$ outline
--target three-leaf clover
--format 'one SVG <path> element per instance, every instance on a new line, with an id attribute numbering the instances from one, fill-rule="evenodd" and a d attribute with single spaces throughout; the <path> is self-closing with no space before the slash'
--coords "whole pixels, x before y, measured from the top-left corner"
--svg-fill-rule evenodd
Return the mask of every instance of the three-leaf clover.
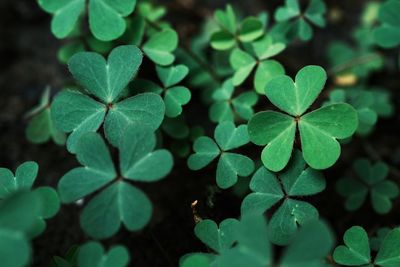
<path id="1" fill-rule="evenodd" d="M 132 86 L 135 91 L 140 91 L 151 92 L 162 95 L 165 105 L 165 116 L 172 118 L 176 117 L 182 113 L 182 106 L 187 104 L 191 98 L 191 93 L 189 89 L 183 86 L 178 85 L 187 75 L 189 73 L 189 69 L 184 65 L 177 65 L 175 66 L 171 66 L 165 67 L 157 66 L 156 71 L 160 80 L 162 84 L 162 87 L 155 83 L 149 80 L 138 79 L 134 82 Z"/>
<path id="2" fill-rule="evenodd" d="M 193 148 L 195 153 L 188 158 L 188 165 L 191 170 L 198 170 L 203 168 L 213 161 L 215 158 L 219 157 L 216 173 L 216 182 L 219 187 L 225 189 L 234 185 L 237 181 L 239 176 L 244 177 L 250 175 L 254 169 L 254 162 L 249 158 L 240 154 L 229 152 L 233 149 L 239 148 L 249 143 L 249 138 L 246 125 L 235 126 L 233 122 L 225 121 L 218 125 L 215 130 L 214 135 L 215 141 L 209 137 L 203 136 L 199 137 L 194 143 Z"/>
<path id="3" fill-rule="evenodd" d="M 399 189 L 396 183 L 386 179 L 389 170 L 387 165 L 383 162 L 378 162 L 373 164 L 367 159 L 358 159 L 353 163 L 353 168 L 358 178 L 352 178 L 346 177 L 339 180 L 337 184 L 337 190 L 342 196 L 346 197 L 345 206 L 347 210 L 355 210 L 361 207 L 361 206 L 365 201 L 369 193 L 370 194 L 371 202 L 373 208 L 377 213 L 382 214 L 387 213 L 391 210 L 392 206 L 391 200 L 395 198 L 399 195 Z"/>
<path id="4" fill-rule="evenodd" d="M 289 76 L 283 75 L 275 78 L 269 82 L 266 88 L 266 97 L 277 107 L 289 115 L 274 111 L 265 111 L 257 113 L 249 120 L 248 127 L 250 139 L 256 145 L 266 145 L 262 152 L 261 157 L 263 164 L 272 171 L 280 171 L 286 166 L 292 153 L 297 127 L 299 131 L 303 156 L 308 165 L 315 169 L 325 169 L 331 166 L 336 162 L 340 155 L 341 148 L 339 142 L 335 139 L 344 139 L 349 137 L 356 131 L 358 122 L 357 113 L 351 105 L 343 103 L 327 105 L 305 114 L 307 110 L 317 98 L 324 86 L 327 77 L 324 69 L 318 66 L 306 66 L 298 72 L 294 82 Z"/>
<path id="5" fill-rule="evenodd" d="M 62 177 L 58 185 L 61 200 L 65 203 L 71 203 L 99 190 L 99 192 L 85 207 L 80 219 L 81 225 L 87 234 L 95 238 L 106 238 L 111 236 L 119 230 L 122 222 L 129 231 L 139 230 L 144 227 L 151 218 L 152 208 L 150 200 L 140 189 L 132 185 L 127 181 L 148 182 L 157 181 L 166 176 L 171 170 L 173 163 L 172 155 L 167 150 L 161 149 L 153 151 L 156 145 L 156 137 L 152 131 L 143 127 L 132 125 L 126 129 L 119 143 L 119 166 L 120 172 L 117 173 L 109 151 L 104 141 L 98 133 L 88 133 L 82 136 L 76 146 L 77 159 L 83 166 L 71 170 Z"/>
<path id="6" fill-rule="evenodd" d="M 30 142 L 39 144 L 47 142 L 51 138 L 56 144 L 63 145 L 65 142 L 66 138 L 65 134 L 56 128 L 51 118 L 50 97 L 50 88 L 46 88 L 41 97 L 39 105 L 38 105 L 28 112 L 27 117 L 31 117 L 26 129 L 26 137 Z"/>
<path id="7" fill-rule="evenodd" d="M 326 185 L 325 179 L 321 173 L 309 167 L 306 168 L 306 164 L 301 155 L 301 152 L 296 151 L 291 163 L 285 171 L 277 177 L 275 174 L 269 171 L 264 167 L 259 168 L 252 177 L 250 184 L 250 188 L 253 192 L 246 196 L 242 203 L 241 209 L 242 214 L 251 213 L 263 213 L 271 208 L 283 200 L 283 202 L 272 216 L 268 226 L 269 236 L 271 242 L 278 244 L 287 244 L 293 237 L 297 231 L 298 225 L 303 225 L 314 219 L 318 218 L 318 210 L 312 205 L 305 201 L 296 199 L 316 194 L 324 190 Z"/>
<path id="8" fill-rule="evenodd" d="M 400 45 L 400 20 L 397 13 L 400 8 L 400 2 L 397 0 L 389 0 L 381 4 L 378 17 L 382 24 L 375 29 L 374 30 L 374 38 L 376 43 L 381 46 L 385 48 L 391 48 Z"/>
<path id="9" fill-rule="evenodd" d="M 212 34 L 211 39 L 211 45 L 214 49 L 219 50 L 227 50 L 233 48 L 236 44 L 237 40 L 238 41 L 245 43 L 251 42 L 262 36 L 264 32 L 264 26 L 261 20 L 255 17 L 248 17 L 245 19 L 238 26 L 236 16 L 231 5 L 227 5 L 225 11 L 221 10 L 216 10 L 214 17 L 220 28 L 220 29 Z"/>
<path id="10" fill-rule="evenodd" d="M 85 91 L 62 90 L 55 98 L 52 105 L 51 114 L 56 127 L 63 131 L 70 134 L 67 141 L 67 149 L 72 152 L 76 151 L 77 142 L 84 133 L 97 131 L 104 121 L 104 133 L 110 143 L 117 146 L 122 133 L 126 127 L 132 124 L 143 126 L 154 130 L 159 127 L 164 117 L 165 109 L 163 101 L 159 95 L 152 93 L 139 94 L 126 99 L 120 100 L 122 92 L 137 72 L 142 60 L 142 53 L 136 46 L 119 46 L 110 53 L 107 61 L 99 54 L 91 52 L 82 52 L 74 55 L 69 62 L 69 68 L 75 79 L 84 87 Z"/>
<path id="11" fill-rule="evenodd" d="M 178 36 L 176 32 L 172 29 L 165 29 L 160 32 L 158 32 L 151 36 L 149 40 L 143 45 L 143 50 L 146 55 L 155 63 L 162 66 L 166 66 L 171 64 L 175 61 L 175 56 L 171 53 L 177 48 L 178 44 Z"/>
<path id="12" fill-rule="evenodd" d="M 14 175 L 8 168 L 0 168 L 0 200 L 5 199 L 11 195 L 19 191 L 30 191 L 32 188 L 33 184 L 37 177 L 38 171 L 38 166 L 36 162 L 29 161 L 19 165 Z M 35 224 L 32 228 L 30 234 L 32 236 L 38 235 L 45 230 L 46 224 L 45 219 L 49 219 L 56 215 L 60 207 L 60 201 L 57 193 L 52 187 L 42 186 L 31 191 L 39 197 L 37 198 L 42 202 L 39 216 L 38 216 Z"/>
<path id="13" fill-rule="evenodd" d="M 209 110 L 209 114 L 211 121 L 215 122 L 220 123 L 224 121 L 235 121 L 235 115 L 239 116 L 241 119 L 248 120 L 254 113 L 253 106 L 257 103 L 258 99 L 258 95 L 254 92 L 244 92 L 235 97 L 234 96 L 235 88 L 232 82 L 232 79 L 228 79 L 223 83 L 221 87 L 214 91 L 212 97 L 214 101 Z"/>
<path id="14" fill-rule="evenodd" d="M 99 242 L 95 242 L 91 241 L 79 247 L 77 258 L 77 266 L 80 267 L 127 267 L 130 260 L 129 251 L 123 246 L 112 246 L 106 254 L 103 247 Z"/>
<path id="15" fill-rule="evenodd" d="M 285 68 L 277 61 L 268 59 L 278 54 L 286 48 L 285 44 L 277 42 L 274 42 L 270 36 L 266 35 L 264 38 L 252 43 L 252 49 L 251 54 L 238 48 L 235 48 L 230 55 L 230 63 L 235 72 L 233 79 L 233 84 L 236 86 L 242 84 L 256 67 L 254 78 L 254 87 L 257 93 L 261 94 L 265 94 L 265 87 L 274 77 L 285 74 Z"/>
<path id="16" fill-rule="evenodd" d="M 285 5 L 277 9 L 275 13 L 275 20 L 278 22 L 288 23 L 288 35 L 290 39 L 296 38 L 297 37 L 304 41 L 308 41 L 312 38 L 313 32 L 310 22 L 320 27 L 325 27 L 325 22 L 324 15 L 326 11 L 325 3 L 321 0 L 311 0 L 308 6 L 304 12 L 301 11 L 300 6 L 298 0 L 285 0 Z"/>
<path id="17" fill-rule="evenodd" d="M 395 228 L 388 233 L 384 239 L 373 262 L 371 259 L 370 244 L 366 231 L 361 226 L 353 226 L 345 232 L 343 238 L 344 244 L 337 247 L 334 252 L 333 257 L 336 263 L 346 266 L 369 266 L 392 267 L 400 266 L 400 228 Z"/>
<path id="18" fill-rule="evenodd" d="M 113 40 L 121 36 L 125 32 L 126 24 L 124 18 L 133 12 L 136 4 L 136 0 L 109 1 L 105 0 L 64 0 L 60 1 L 48 0 L 38 0 L 39 4 L 43 10 L 54 15 L 51 24 L 51 29 L 54 35 L 58 38 L 65 38 L 74 30 L 78 22 L 85 12 L 85 7 L 88 1 L 88 13 L 90 30 L 97 39 L 105 41 Z"/>

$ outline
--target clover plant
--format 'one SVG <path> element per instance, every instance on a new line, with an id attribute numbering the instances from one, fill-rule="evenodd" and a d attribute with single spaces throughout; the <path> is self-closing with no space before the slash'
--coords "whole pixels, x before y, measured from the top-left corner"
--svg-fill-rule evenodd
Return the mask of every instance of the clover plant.
<path id="1" fill-rule="evenodd" d="M 377 44 L 385 48 L 391 48 L 400 45 L 400 30 L 399 28 L 400 24 L 400 20 L 398 17 L 397 12 L 400 8 L 400 4 L 398 0 L 389 0 L 381 5 L 378 18 L 381 23 L 374 31 L 374 38 Z"/>

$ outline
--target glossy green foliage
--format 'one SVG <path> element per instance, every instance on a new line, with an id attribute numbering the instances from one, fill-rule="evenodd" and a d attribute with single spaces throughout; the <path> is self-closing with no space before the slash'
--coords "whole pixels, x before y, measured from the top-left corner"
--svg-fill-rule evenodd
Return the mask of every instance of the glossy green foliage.
<path id="1" fill-rule="evenodd" d="M 49 0 L 38 0 L 39 4 L 43 10 L 53 15 L 51 26 L 51 29 L 54 35 L 58 38 L 64 38 L 69 36 L 74 30 L 81 19 L 84 16 L 86 4 L 89 20 L 89 26 L 92 33 L 97 39 L 105 41 L 113 40 L 119 37 L 125 32 L 126 24 L 124 18 L 133 12 L 136 4 L 136 0 L 122 0 L 118 1 L 100 0 L 63 0 L 59 1 Z"/>
<path id="2" fill-rule="evenodd" d="M 398 10 L 400 10 L 400 2 L 397 0 L 389 0 L 384 2 L 380 8 L 379 13 L 379 20 L 381 23 L 374 31 L 374 38 L 377 44 L 385 48 L 391 48 L 400 45 L 400 19 L 398 15 Z"/>
<path id="3" fill-rule="evenodd" d="M 254 170 L 254 162 L 249 158 L 240 154 L 231 152 L 231 150 L 241 147 L 249 143 L 249 138 L 246 125 L 235 126 L 233 122 L 226 121 L 219 124 L 216 128 L 214 134 L 214 140 L 209 137 L 204 136 L 200 137 L 194 142 L 193 149 L 195 153 L 188 158 L 188 167 L 193 170 L 199 170 L 210 164 L 214 159 L 219 158 L 218 161 L 216 173 L 216 182 L 219 187 L 225 189 L 235 185 L 238 179 L 238 176 L 245 177 L 251 174 Z"/>
<path id="4" fill-rule="evenodd" d="M 53 188 L 45 186 L 39 187 L 33 190 L 32 187 L 37 177 L 38 171 L 38 166 L 35 162 L 29 161 L 19 165 L 14 175 L 9 169 L 4 168 L 0 168 L 0 200 L 5 199 L 16 192 L 23 191 L 32 191 L 40 201 L 40 212 L 35 224 L 30 231 L 30 236 L 36 236 L 42 233 L 46 227 L 46 223 L 43 219 L 49 219 L 56 215 L 60 208 L 60 201 L 57 193 Z"/>
<path id="5" fill-rule="evenodd" d="M 66 138 L 65 134 L 56 128 L 51 118 L 50 99 L 50 88 L 46 88 L 41 97 L 39 104 L 31 110 L 30 110 L 26 116 L 29 117 L 29 122 L 26 129 L 26 136 L 29 141 L 33 143 L 38 144 L 44 143 L 51 139 L 57 144 L 62 145 L 65 143 Z"/>
<path id="6" fill-rule="evenodd" d="M 345 232 L 343 238 L 344 244 L 337 247 L 334 252 L 333 257 L 336 263 L 346 266 L 366 266 L 395 267 L 400 265 L 400 229 L 396 228 L 387 233 L 381 244 L 377 254 L 374 260 L 371 260 L 370 243 L 367 233 L 361 226 L 353 226 Z"/>
<path id="7" fill-rule="evenodd" d="M 319 27 L 325 27 L 326 22 L 325 21 L 324 15 L 326 11 L 326 7 L 323 0 L 309 0 L 309 3 L 307 7 L 304 11 L 301 10 L 299 0 L 285 0 L 285 5 L 279 8 L 275 12 L 275 20 L 281 23 L 285 23 L 285 28 L 287 32 L 287 35 L 290 40 L 298 38 L 304 41 L 307 41 L 311 39 L 313 35 L 313 31 L 310 23 L 311 23 Z"/>
<path id="8" fill-rule="evenodd" d="M 76 146 L 77 159 L 83 166 L 71 170 L 62 177 L 58 185 L 61 198 L 64 203 L 71 203 L 97 191 L 99 191 L 84 208 L 80 219 L 81 225 L 87 234 L 95 238 L 107 238 L 113 236 L 119 229 L 122 222 L 128 230 L 133 231 L 141 229 L 149 222 L 152 212 L 152 205 L 147 196 L 138 188 L 132 185 L 127 181 L 148 182 L 158 181 L 167 175 L 172 168 L 173 162 L 171 154 L 165 149 L 154 150 L 156 143 L 156 139 L 152 130 L 132 125 L 125 130 L 119 144 L 119 172 L 122 177 L 117 177 L 117 172 L 108 149 L 102 137 L 96 133 L 88 133 L 82 136 Z"/>
<path id="9" fill-rule="evenodd" d="M 178 36 L 176 32 L 172 29 L 165 29 L 160 32 L 158 32 L 151 36 L 149 40 L 143 45 L 143 50 L 146 55 L 155 63 L 162 66 L 166 66 L 171 64 L 175 61 L 175 57 L 173 53 L 176 49 L 178 45 Z"/>
<path id="10" fill-rule="evenodd" d="M 101 243 L 91 241 L 79 247 L 77 258 L 77 267 L 125 267 L 129 265 L 130 257 L 128 251 L 125 247 L 121 246 L 112 246 L 106 253 Z"/>
<path id="11" fill-rule="evenodd" d="M 250 182 L 250 188 L 253 192 L 244 198 L 241 209 L 242 214 L 253 213 L 262 213 L 272 208 L 279 203 L 279 207 L 273 214 L 268 226 L 268 231 L 271 242 L 282 245 L 288 244 L 296 233 L 299 225 L 303 225 L 318 218 L 318 212 L 316 208 L 307 202 L 303 201 L 304 197 L 319 193 L 325 189 L 326 185 L 325 179 L 321 173 L 308 167 L 302 157 L 301 152 L 295 151 L 292 161 L 285 171 L 278 176 L 262 167 L 256 171 Z"/>
<path id="12" fill-rule="evenodd" d="M 340 155 L 341 148 L 339 142 L 335 139 L 344 139 L 349 137 L 356 131 L 358 123 L 357 112 L 351 105 L 343 103 L 328 105 L 308 113 L 306 112 L 319 95 L 324 86 L 327 77 L 324 69 L 318 66 L 308 66 L 303 68 L 298 72 L 294 81 L 288 76 L 283 75 L 275 78 L 268 83 L 265 92 L 267 97 L 274 105 L 287 114 L 274 111 L 265 111 L 257 113 L 249 120 L 248 127 L 250 139 L 256 145 L 265 146 L 262 152 L 261 157 L 264 166 L 273 171 L 280 171 L 286 166 L 292 153 L 297 127 L 299 131 L 303 156 L 308 165 L 315 169 L 327 169 L 336 162 Z"/>
<path id="13" fill-rule="evenodd" d="M 189 74 L 189 69 L 184 65 L 177 65 L 175 66 L 171 66 L 165 67 L 157 66 L 156 70 L 158 77 L 161 82 L 162 86 L 159 85 L 149 80 L 139 79 L 133 82 L 131 87 L 134 92 L 150 92 L 160 94 L 163 98 L 165 105 L 165 116 L 172 118 L 179 116 L 183 112 L 182 106 L 186 105 L 190 101 L 191 97 L 191 91 L 186 87 L 178 84 Z"/>
<path id="14" fill-rule="evenodd" d="M 0 201 L 0 261 L 3 266 L 12 267 L 21 267 L 28 266 L 31 258 L 32 254 L 29 238 L 32 228 L 36 227 L 37 219 L 41 215 L 42 203 L 38 194 L 31 192 L 17 192 Z"/>
<path id="15" fill-rule="evenodd" d="M 382 90 L 366 90 L 366 88 L 356 87 L 357 88 L 337 89 L 333 90 L 330 94 L 330 99 L 329 104 L 336 103 L 347 103 L 353 106 L 356 110 L 358 114 L 358 123 L 357 134 L 362 135 L 370 134 L 376 124 L 379 117 L 387 117 L 392 115 L 394 109 L 389 97 L 389 95 Z"/>
<path id="16" fill-rule="evenodd" d="M 264 34 L 264 27 L 263 23 L 259 18 L 253 17 L 248 17 L 239 23 L 235 13 L 231 5 L 227 5 L 225 10 L 217 10 L 214 15 L 214 18 L 220 28 L 212 34 L 210 43 L 213 48 L 217 50 L 227 50 L 232 48 L 239 42 L 247 43 L 255 40 Z"/>
<path id="17" fill-rule="evenodd" d="M 232 82 L 232 79 L 228 79 L 223 83 L 221 87 L 215 90 L 212 96 L 213 102 L 209 110 L 209 116 L 212 121 L 218 123 L 225 121 L 234 121 L 238 119 L 249 120 L 254 113 L 253 107 L 258 101 L 258 95 L 254 92 L 244 92 L 234 97 L 235 92 L 235 88 Z"/>
<path id="18" fill-rule="evenodd" d="M 370 196 L 372 206 L 375 211 L 380 214 L 388 213 L 392 207 L 392 200 L 399 195 L 399 189 L 397 184 L 387 178 L 389 170 L 388 166 L 383 162 L 378 162 L 373 164 L 367 159 L 358 159 L 353 163 L 353 168 L 356 175 L 352 178 L 346 177 L 339 180 L 336 187 L 339 194 L 346 198 L 345 205 L 346 209 L 351 211 L 359 209 L 365 201 L 368 195 Z"/>
<path id="19" fill-rule="evenodd" d="M 233 84 L 236 86 L 242 84 L 249 76 L 253 71 L 255 69 L 253 84 L 257 93 L 261 94 L 265 94 L 265 87 L 270 80 L 285 73 L 284 67 L 276 60 L 271 60 L 270 58 L 278 54 L 284 50 L 286 46 L 282 43 L 273 41 L 272 36 L 266 35 L 265 37 L 252 43 L 249 51 L 244 51 L 238 48 L 235 48 L 230 55 L 230 63 L 235 72 L 233 78 Z"/>
<path id="20" fill-rule="evenodd" d="M 67 147 L 71 152 L 75 152 L 79 138 L 86 133 L 97 131 L 104 122 L 104 132 L 107 139 L 112 145 L 117 146 L 123 131 L 127 126 L 134 124 L 154 130 L 159 127 L 164 117 L 165 109 L 163 101 L 159 95 L 152 93 L 140 94 L 121 100 L 121 95 L 125 88 L 135 75 L 142 61 L 142 53 L 136 46 L 119 46 L 110 53 L 107 62 L 101 55 L 91 52 L 82 52 L 74 55 L 69 62 L 69 70 L 80 85 L 85 89 L 81 92 L 74 90 L 64 90 L 57 95 L 53 102 L 51 111 L 53 120 L 57 128 L 70 134 L 67 141 Z"/>

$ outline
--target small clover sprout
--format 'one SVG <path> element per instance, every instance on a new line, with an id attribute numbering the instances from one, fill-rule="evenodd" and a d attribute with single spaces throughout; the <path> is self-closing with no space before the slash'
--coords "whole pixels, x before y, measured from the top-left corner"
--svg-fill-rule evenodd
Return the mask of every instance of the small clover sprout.
<path id="1" fill-rule="evenodd" d="M 79 138 L 86 133 L 97 131 L 104 121 L 104 128 L 105 136 L 112 145 L 117 146 L 123 131 L 128 125 L 135 124 L 155 130 L 159 127 L 164 117 L 165 107 L 161 97 L 153 93 L 139 94 L 126 99 L 120 100 L 122 92 L 135 75 L 142 61 L 142 53 L 136 46 L 119 46 L 110 53 L 107 62 L 101 55 L 91 52 L 82 52 L 74 55 L 69 62 L 69 68 L 75 79 L 84 87 L 84 91 L 63 90 L 54 99 L 51 110 L 53 120 L 57 127 L 64 132 L 71 133 L 68 137 L 67 147 L 71 152 L 75 152 Z"/>
<path id="2" fill-rule="evenodd" d="M 299 38 L 304 41 L 307 41 L 311 39 L 313 35 L 313 31 L 310 23 L 314 24 L 319 27 L 325 27 L 325 22 L 324 15 L 326 11 L 326 7 L 323 0 L 310 0 L 307 9 L 303 12 L 301 11 L 299 1 L 297 0 L 285 0 L 285 5 L 277 9 L 275 13 L 275 20 L 278 22 L 287 24 L 286 28 L 289 39 Z"/>
<path id="3" fill-rule="evenodd" d="M 291 78 L 285 75 L 275 78 L 268 83 L 265 92 L 269 100 L 277 107 L 290 115 L 274 111 L 266 111 L 257 113 L 249 120 L 248 127 L 250 139 L 255 145 L 266 145 L 262 152 L 261 157 L 263 164 L 272 171 L 281 171 L 287 164 L 291 156 L 295 139 L 297 127 L 299 131 L 303 156 L 308 165 L 315 169 L 326 169 L 333 165 L 339 158 L 341 149 L 340 144 L 336 139 L 344 139 L 349 137 L 356 131 L 358 124 L 357 112 L 351 105 L 343 103 L 328 105 L 308 113 L 304 114 L 319 95 L 325 84 L 327 76 L 323 68 L 316 66 L 308 66 L 301 69 L 297 74 L 294 82 Z"/>
<path id="4" fill-rule="evenodd" d="M 373 262 L 371 258 L 370 244 L 368 236 L 365 230 L 359 226 L 353 226 L 345 232 L 343 238 L 344 244 L 337 247 L 334 252 L 333 257 L 336 263 L 346 266 L 368 266 L 391 267 L 395 267 L 400 265 L 400 248 L 399 244 L 400 240 L 400 229 L 396 228 L 390 231 L 383 240 L 376 256 Z"/>
<path id="5" fill-rule="evenodd" d="M 238 48 L 235 48 L 230 55 L 230 63 L 235 72 L 233 79 L 233 84 L 236 86 L 242 84 L 256 67 L 253 84 L 257 93 L 263 94 L 267 83 L 275 77 L 285 74 L 285 68 L 277 61 L 269 59 L 283 51 L 286 47 L 284 43 L 274 42 L 270 36 L 266 35 L 265 37 L 252 43 L 251 54 Z"/>
<path id="6" fill-rule="evenodd" d="M 119 230 L 121 223 L 125 225 L 128 230 L 133 231 L 141 229 L 149 222 L 152 212 L 152 205 L 147 196 L 139 189 L 127 181 L 148 182 L 157 181 L 166 176 L 172 168 L 173 162 L 172 156 L 167 150 L 161 149 L 153 151 L 156 144 L 156 138 L 152 130 L 132 125 L 126 129 L 119 143 L 120 175 L 116 170 L 109 151 L 103 139 L 96 133 L 87 133 L 81 137 L 76 146 L 77 159 L 85 167 L 79 167 L 71 170 L 62 177 L 58 186 L 61 198 L 64 203 L 71 203 L 99 190 L 99 192 L 90 201 L 84 209 L 80 219 L 82 227 L 87 234 L 95 238 L 109 238 Z"/>
<path id="7" fill-rule="evenodd" d="M 91 241 L 79 247 L 77 258 L 77 266 L 80 267 L 124 267 L 128 266 L 130 259 L 129 252 L 125 247 L 121 246 L 112 246 L 106 254 L 103 247 L 100 243 Z"/>
<path id="8" fill-rule="evenodd" d="M 224 121 L 235 121 L 236 115 L 240 118 L 246 120 L 250 119 L 254 113 L 253 106 L 257 103 L 258 99 L 258 95 L 253 92 L 244 92 L 235 97 L 234 96 L 235 88 L 232 82 L 232 79 L 228 79 L 223 83 L 221 87 L 214 91 L 212 97 L 214 101 L 209 110 L 209 116 L 211 121 L 215 122 L 220 123 Z"/>
<path id="9" fill-rule="evenodd" d="M 193 170 L 198 170 L 203 168 L 213 161 L 215 158 L 219 157 L 216 173 L 216 182 L 219 187 L 225 189 L 230 187 L 237 183 L 238 176 L 244 177 L 250 175 L 254 169 L 254 162 L 249 158 L 240 154 L 229 152 L 232 150 L 243 146 L 249 143 L 249 138 L 246 125 L 235 126 L 233 122 L 225 121 L 217 126 L 214 133 L 214 140 L 205 136 L 200 137 L 194 142 L 193 149 L 195 153 L 188 158 L 188 167 Z"/>
<path id="10" fill-rule="evenodd" d="M 214 17 L 220 29 L 212 34 L 211 39 L 211 45 L 214 49 L 219 50 L 228 50 L 234 47 L 238 41 L 245 43 L 251 42 L 262 36 L 264 32 L 264 27 L 263 23 L 259 18 L 253 17 L 247 17 L 238 25 L 236 16 L 233 9 L 231 5 L 227 5 L 225 11 L 221 10 L 216 10 Z"/>
<path id="11" fill-rule="evenodd" d="M 171 64 L 175 61 L 175 56 L 171 53 L 177 48 L 178 44 L 178 36 L 176 32 L 172 29 L 165 29 L 160 32 L 154 34 L 150 38 L 143 46 L 143 50 L 146 55 L 155 63 L 162 66 L 166 66 Z"/>
<path id="12" fill-rule="evenodd" d="M 326 185 L 325 179 L 321 173 L 306 166 L 300 151 L 295 151 L 293 160 L 286 170 L 277 178 L 275 174 L 262 167 L 256 171 L 251 180 L 250 184 L 250 188 L 253 192 L 246 196 L 242 203 L 242 214 L 251 213 L 263 213 L 271 208 L 283 200 L 277 211 L 273 214 L 268 226 L 269 236 L 271 242 L 278 244 L 288 244 L 297 231 L 298 225 L 303 225 L 314 219 L 318 218 L 318 211 L 314 206 L 300 199 L 303 197 L 316 194 L 324 190 Z"/>
<path id="13" fill-rule="evenodd" d="M 391 200 L 395 198 L 399 195 L 399 189 L 396 183 L 386 179 L 389 171 L 388 166 L 383 162 L 378 162 L 373 164 L 367 159 L 358 159 L 353 163 L 353 168 L 358 178 L 348 178 L 348 177 L 340 179 L 337 183 L 337 190 L 339 194 L 346 198 L 345 205 L 346 209 L 351 211 L 360 208 L 367 198 L 368 194 L 370 194 L 371 202 L 373 208 L 377 213 L 382 214 L 388 213 L 391 210 L 392 206 Z"/>
<path id="14" fill-rule="evenodd" d="M 135 10 L 136 0 L 109 1 L 103 0 L 79 0 L 65 1 L 43 0 L 38 0 L 39 4 L 43 10 L 54 15 L 51 24 L 51 29 L 54 35 L 58 38 L 64 38 L 69 36 L 77 26 L 77 24 L 85 11 L 85 6 L 88 1 L 89 26 L 92 33 L 97 39 L 105 41 L 113 40 L 121 36 L 125 32 L 126 24 L 124 17 L 128 16 Z"/>
<path id="15" fill-rule="evenodd" d="M 384 2 L 380 8 L 378 17 L 381 24 L 374 31 L 374 38 L 376 43 L 381 46 L 385 48 L 391 48 L 400 45 L 400 20 L 397 13 L 400 8 L 400 2 L 397 0 L 389 0 Z"/>
<path id="16" fill-rule="evenodd" d="M 39 144 L 47 142 L 51 138 L 56 144 L 63 145 L 65 142 L 66 138 L 65 134 L 56 128 L 51 118 L 50 97 L 50 88 L 46 88 L 42 95 L 39 105 L 34 108 L 28 112 L 27 117 L 30 117 L 30 120 L 27 126 L 26 131 L 26 136 L 29 141 L 33 143 Z"/>

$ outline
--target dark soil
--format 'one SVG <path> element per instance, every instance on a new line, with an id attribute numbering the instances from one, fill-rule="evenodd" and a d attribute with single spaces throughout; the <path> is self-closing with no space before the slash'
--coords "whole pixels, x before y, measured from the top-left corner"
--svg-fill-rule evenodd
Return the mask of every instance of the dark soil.
<path id="1" fill-rule="evenodd" d="M 39 9 L 35 1 L 29 0 L 1 0 L 0 5 L 0 60 L 0 166 L 14 169 L 25 160 L 35 160 L 40 166 L 39 178 L 36 185 L 45 185 L 56 186 L 60 177 L 70 169 L 78 165 L 75 159 L 63 148 L 50 143 L 43 145 L 33 145 L 26 140 L 24 131 L 26 126 L 25 113 L 36 104 L 45 86 L 50 85 L 55 92 L 71 79 L 65 66 L 57 61 L 57 51 L 62 42 L 53 37 L 50 32 L 50 17 Z M 198 200 L 197 212 L 199 216 L 219 221 L 225 218 L 239 216 L 240 200 L 231 191 L 215 192 L 215 165 L 196 173 L 187 169 L 185 160 L 177 159 L 174 170 L 165 180 L 147 185 L 140 184 L 152 200 L 154 207 L 153 221 L 142 231 L 134 234 L 122 229 L 118 235 L 103 243 L 107 245 L 120 243 L 127 246 L 131 252 L 132 266 L 144 267 L 177 266 L 179 258 L 186 253 L 196 251 L 206 251 L 206 247 L 197 240 L 193 233 L 194 222 L 191 204 L 194 200 Z M 392 226 L 400 223 L 398 212 L 400 201 L 396 202 L 391 213 L 384 216 L 377 216 L 368 205 L 353 213 L 349 213 L 344 210 L 341 198 L 335 193 L 334 184 L 350 167 L 352 160 L 357 157 L 368 156 L 373 159 L 383 159 L 394 166 L 390 176 L 394 180 L 400 181 L 396 166 L 398 162 L 393 156 L 400 150 L 398 143 L 400 130 L 400 118 L 396 113 L 392 119 L 379 121 L 376 132 L 366 140 L 355 138 L 351 144 L 344 146 L 340 163 L 325 172 L 328 182 L 328 189 L 321 194 L 309 199 L 319 210 L 322 216 L 329 221 L 339 238 L 348 227 L 358 224 L 366 227 L 371 233 L 381 226 Z M 328 0 L 329 9 L 335 8 L 343 13 L 339 22 L 324 29 L 316 29 L 314 40 L 306 44 L 297 44 L 290 48 L 281 60 L 291 75 L 304 65 L 315 64 L 326 66 L 325 53 L 328 42 L 337 39 L 349 39 L 350 30 L 358 24 L 358 16 L 365 0 L 342 1 Z M 79 215 L 81 208 L 75 205 L 64 205 L 59 214 L 48 222 L 48 227 L 45 233 L 34 241 L 34 266 L 49 266 L 53 255 L 63 255 L 72 245 L 84 243 L 88 238 L 79 227 Z M 169 18 L 180 33 L 181 41 L 186 44 L 199 29 L 199 21 L 207 15 L 211 15 L 213 10 L 224 5 L 226 1 L 176 0 L 178 1 L 165 1 L 170 10 Z M 397 52 L 386 52 L 388 59 L 388 66 L 384 71 L 375 74 L 371 79 L 371 84 L 385 87 L 392 91 L 395 105 L 400 104 L 399 92 L 400 86 L 399 74 L 394 58 L 398 58 Z M 283 1 L 247 0 L 249 1 L 229 1 L 238 3 L 245 14 L 257 14 L 261 9 L 270 11 Z M 186 108 L 190 120 L 203 121 L 203 125 L 209 125 L 206 107 L 193 103 Z M 260 154 L 258 148 L 248 155 L 255 159 Z"/>

